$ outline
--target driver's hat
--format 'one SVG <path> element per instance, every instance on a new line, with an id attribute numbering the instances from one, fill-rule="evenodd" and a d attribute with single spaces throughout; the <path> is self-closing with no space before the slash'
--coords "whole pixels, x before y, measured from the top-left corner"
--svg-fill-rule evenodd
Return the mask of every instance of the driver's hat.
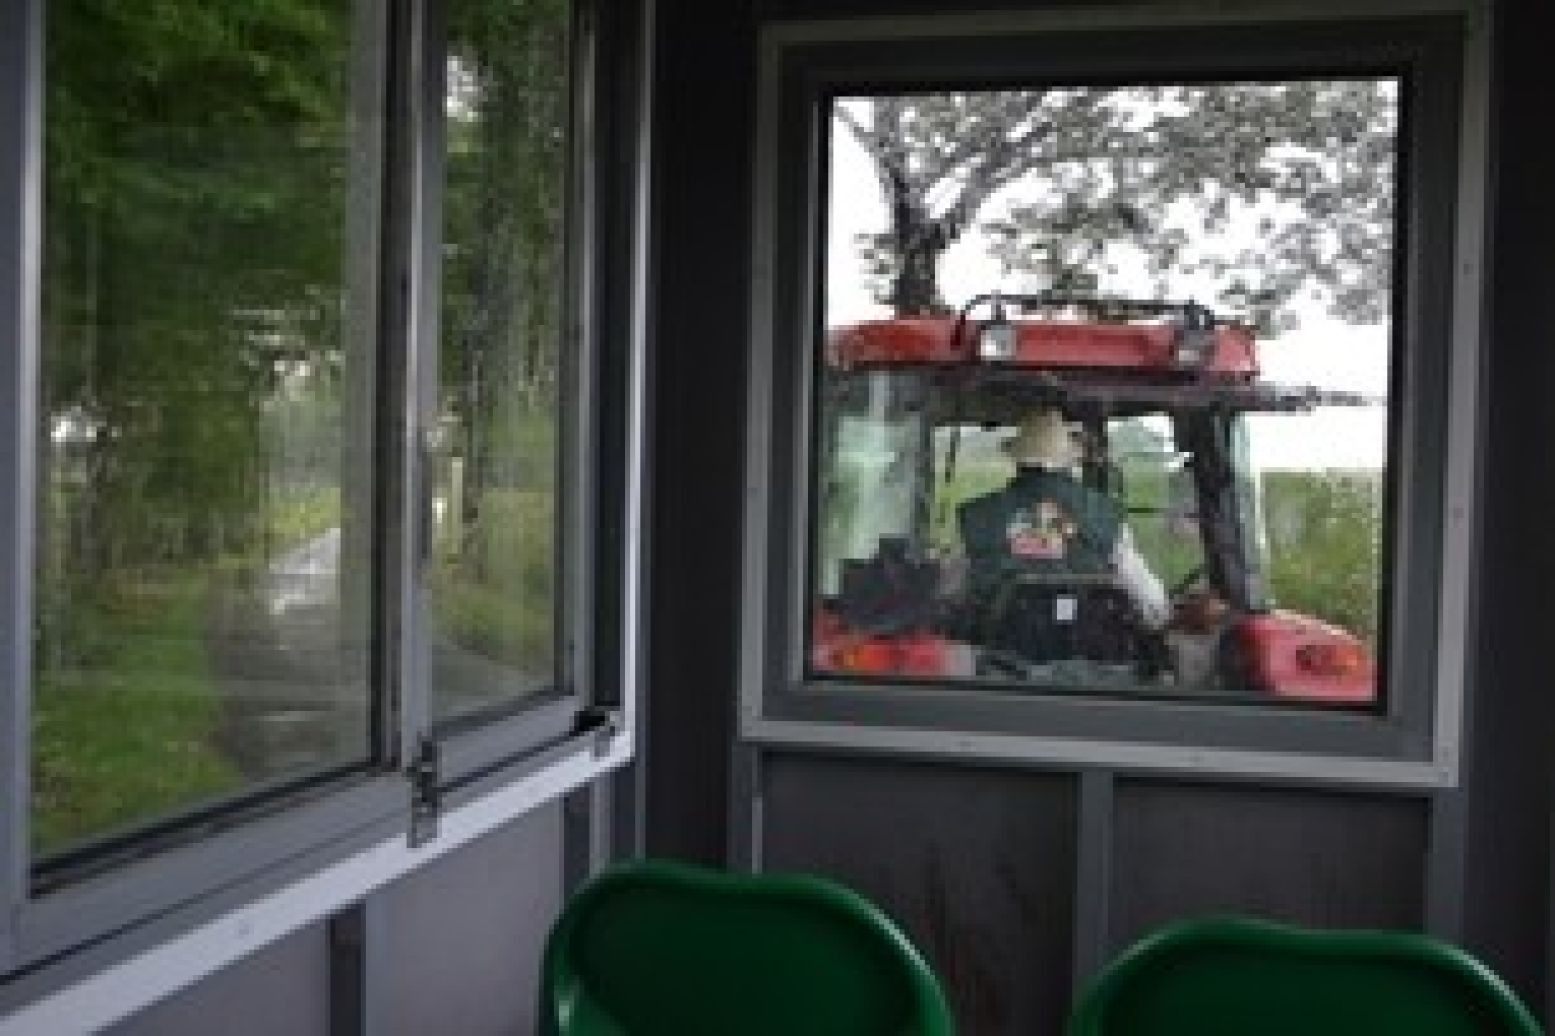
<path id="1" fill-rule="evenodd" d="M 1076 429 L 1055 409 L 1040 409 L 1028 414 L 1019 424 L 1015 435 L 1004 443 L 1005 452 L 1018 464 L 1056 469 L 1069 469 L 1082 459 L 1082 451 L 1076 436 Z"/>

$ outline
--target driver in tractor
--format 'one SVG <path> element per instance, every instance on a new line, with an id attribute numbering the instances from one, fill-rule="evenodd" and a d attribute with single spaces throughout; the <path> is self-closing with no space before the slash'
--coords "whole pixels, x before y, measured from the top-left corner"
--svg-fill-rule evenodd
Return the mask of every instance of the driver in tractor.
<path id="1" fill-rule="evenodd" d="M 1036 664 L 1070 659 L 1141 664 L 1149 653 L 1140 640 L 1165 628 L 1172 612 L 1163 586 L 1133 545 L 1132 536 L 1115 499 L 1084 484 L 1076 473 L 1084 454 L 1077 431 L 1056 409 L 1040 409 L 1026 416 L 1004 448 L 1016 465 L 1015 474 L 1004 488 L 964 502 L 958 509 L 958 523 L 967 563 L 965 587 L 971 638 L 981 647 Z"/>

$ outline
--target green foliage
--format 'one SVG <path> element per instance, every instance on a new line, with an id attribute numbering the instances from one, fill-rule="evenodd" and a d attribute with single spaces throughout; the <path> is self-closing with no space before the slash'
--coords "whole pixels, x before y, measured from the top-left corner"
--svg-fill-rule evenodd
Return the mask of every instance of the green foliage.
<path id="1" fill-rule="evenodd" d="M 935 500 L 931 517 L 930 541 L 941 553 L 955 553 L 962 549 L 957 517 L 960 504 L 1002 488 L 1009 482 L 1013 468 L 1012 464 L 981 461 L 958 465 L 948 484 L 941 479 L 935 484 Z"/>
<path id="2" fill-rule="evenodd" d="M 1126 508 L 1126 518 L 1137 550 L 1166 587 L 1174 586 L 1204 565 L 1205 559 L 1202 538 L 1193 526 L 1173 525 L 1174 510 L 1180 505 L 1181 487 L 1174 487 L 1173 480 L 1186 477 L 1170 471 L 1157 459 L 1136 455 L 1123 455 L 1120 466 L 1124 493 L 1120 501 Z"/>
<path id="3" fill-rule="evenodd" d="M 1270 471 L 1262 476 L 1262 496 L 1269 555 L 1267 575 L 1275 605 L 1315 617 L 1348 630 L 1374 646 L 1377 636 L 1381 533 L 1381 473 L 1369 471 Z"/>
<path id="4" fill-rule="evenodd" d="M 78 654 L 67 665 L 42 668 L 33 699 L 33 771 L 32 838 L 34 853 L 46 853 L 77 841 L 184 808 L 236 789 L 241 777 L 215 746 L 220 709 L 204 648 L 204 619 L 207 590 L 203 581 L 175 573 L 120 580 L 74 599 L 70 610 L 83 635 L 72 639 Z"/>
<path id="5" fill-rule="evenodd" d="M 274 554 L 303 544 L 341 525 L 342 519 L 340 492 L 338 488 L 331 486 L 273 497 L 268 503 L 265 523 L 271 544 L 270 553 Z"/>
<path id="6" fill-rule="evenodd" d="M 277 358 L 305 356 L 321 367 L 338 364 L 346 165 L 350 5 L 343 0 L 272 0 L 234 5 L 184 0 L 129 5 L 103 0 L 68 0 L 51 6 L 47 47 L 47 97 L 43 407 L 52 420 L 72 414 L 82 436 L 54 461 L 74 484 L 71 560 L 89 571 L 218 555 L 255 542 L 264 525 L 255 515 L 265 480 L 262 403 L 274 393 Z"/>
<path id="7" fill-rule="evenodd" d="M 518 490 L 489 490 L 480 502 L 478 521 L 455 543 L 452 536 L 440 543 L 432 578 L 432 588 L 439 625 L 454 643 L 492 659 L 531 670 L 548 668 L 552 655 L 555 623 L 554 496 L 550 491 Z"/>
<path id="8" fill-rule="evenodd" d="M 491 452 L 480 439 L 482 423 L 516 395 L 531 403 L 554 402 L 558 365 L 569 113 L 567 0 L 531 0 L 523 3 L 464 2 L 451 4 L 449 33 L 450 107 L 443 269 L 442 383 L 449 409 L 459 412 L 469 437 L 468 456 L 481 480 Z"/>
<path id="9" fill-rule="evenodd" d="M 1169 274 L 1209 270 L 1222 287 L 1218 301 L 1267 328 L 1291 324 L 1290 303 L 1303 291 L 1321 295 L 1335 314 L 1360 324 L 1386 316 L 1391 263 L 1397 104 L 1396 83 L 1384 80 L 1351 80 L 929 93 L 840 102 L 833 111 L 873 160 L 892 221 L 885 231 L 862 238 L 864 269 L 878 300 L 903 315 L 943 309 L 937 264 L 946 249 L 977 224 L 984 207 L 1005 188 L 1033 174 L 1030 189 L 981 226 L 1008 271 L 1038 274 L 1052 288 L 1094 291 L 1103 278 L 1108 244 L 1122 241 L 1144 249 L 1162 292 Z M 1261 206 L 1259 246 L 1232 254 L 1215 241 L 1239 207 Z M 1183 206 L 1196 215 L 1198 240 L 1172 218 Z"/>
<path id="10" fill-rule="evenodd" d="M 367 82 L 354 82 L 351 0 L 53 0 L 48 14 L 38 567 L 34 841 L 42 852 L 231 791 L 243 780 L 216 737 L 233 691 L 210 666 L 212 581 L 234 573 L 222 593 L 242 593 L 276 555 L 348 523 L 341 490 L 375 475 L 349 466 L 367 421 L 347 396 L 365 381 L 367 356 L 349 353 L 350 271 L 370 280 L 378 258 L 356 226 L 377 217 L 379 173 Z M 450 120 L 442 397 L 469 468 L 458 549 L 441 554 L 432 578 L 463 638 L 502 659 L 550 662 L 554 591 L 553 532 L 568 94 L 568 0 L 459 0 L 449 5 L 451 67 L 472 74 Z M 263 666 L 263 630 L 254 630 L 253 659 Z"/>
<path id="11" fill-rule="evenodd" d="M 445 433 L 446 494 L 432 585 L 436 622 L 454 645 L 533 675 L 550 672 L 554 659 L 556 580 L 555 497 L 563 333 L 562 296 L 569 133 L 569 5 L 566 0 L 529 0 L 519 3 L 455 2 L 449 6 L 449 145 L 445 215 L 439 399 Z"/>

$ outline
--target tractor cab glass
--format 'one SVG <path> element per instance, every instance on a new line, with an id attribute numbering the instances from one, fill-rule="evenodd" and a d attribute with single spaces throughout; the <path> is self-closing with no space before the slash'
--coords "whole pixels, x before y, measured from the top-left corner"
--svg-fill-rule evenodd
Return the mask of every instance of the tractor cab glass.
<path id="1" fill-rule="evenodd" d="M 1364 705 L 1375 698 L 1376 562 L 1363 538 L 1378 524 L 1380 485 L 1355 473 L 1301 474 L 1256 467 L 1254 443 L 1269 421 L 1291 425 L 1288 435 L 1337 403 L 1255 386 L 1133 386 L 1076 380 L 1066 392 L 1028 392 L 1018 376 L 991 378 L 984 371 L 874 370 L 832 373 L 825 382 L 809 658 L 815 674 L 1168 695 L 1274 696 L 1293 701 Z M 1284 606 L 1278 591 L 1306 588 L 1327 565 L 1343 566 L 1339 578 L 1359 584 L 1349 592 L 1311 593 Z M 1276 499 L 1274 535 L 1266 525 L 1270 494 Z"/>

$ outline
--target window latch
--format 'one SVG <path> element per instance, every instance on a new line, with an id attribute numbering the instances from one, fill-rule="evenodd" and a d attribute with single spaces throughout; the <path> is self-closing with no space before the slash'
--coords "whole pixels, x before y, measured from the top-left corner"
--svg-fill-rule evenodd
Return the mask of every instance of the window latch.
<path id="1" fill-rule="evenodd" d="M 435 739 L 426 736 L 420 741 L 414 758 L 405 771 L 411 790 L 411 810 L 408 840 L 411 847 L 420 847 L 437 837 L 442 794 L 440 783 L 440 749 Z"/>
<path id="2" fill-rule="evenodd" d="M 613 707 L 594 705 L 583 709 L 578 715 L 573 734 L 590 736 L 592 752 L 596 759 L 602 758 L 609 753 L 615 739 L 623 730 L 623 717 L 620 709 Z"/>

